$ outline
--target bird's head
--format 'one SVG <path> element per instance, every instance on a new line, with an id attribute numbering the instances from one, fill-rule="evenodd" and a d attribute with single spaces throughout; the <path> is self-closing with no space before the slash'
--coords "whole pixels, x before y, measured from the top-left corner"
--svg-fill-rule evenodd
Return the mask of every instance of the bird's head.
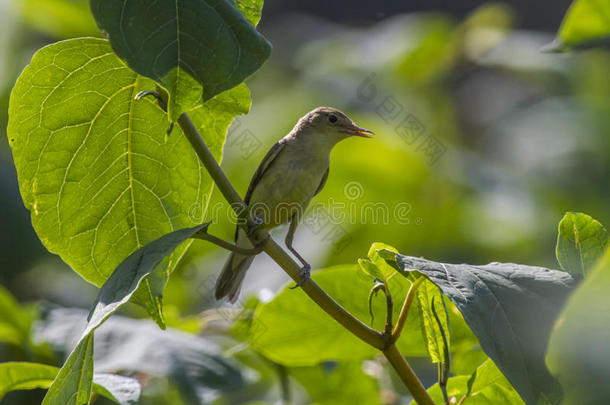
<path id="1" fill-rule="evenodd" d="M 348 137 L 355 136 L 370 138 L 373 132 L 367 129 L 358 126 L 348 117 L 342 112 L 337 109 L 330 107 L 318 107 L 302 117 L 294 129 L 303 130 L 312 129 L 319 135 L 327 137 L 329 141 L 336 143 L 337 142 Z"/>

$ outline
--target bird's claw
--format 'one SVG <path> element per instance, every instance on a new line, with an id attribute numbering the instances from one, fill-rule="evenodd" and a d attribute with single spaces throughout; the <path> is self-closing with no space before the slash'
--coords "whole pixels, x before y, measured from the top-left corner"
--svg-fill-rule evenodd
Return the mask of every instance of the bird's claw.
<path id="1" fill-rule="evenodd" d="M 306 281 L 310 279 L 311 273 L 311 267 L 309 264 L 305 263 L 303 267 L 301 269 L 299 273 L 301 277 L 300 279 L 294 286 L 290 287 L 290 289 L 294 289 L 300 287 Z"/>

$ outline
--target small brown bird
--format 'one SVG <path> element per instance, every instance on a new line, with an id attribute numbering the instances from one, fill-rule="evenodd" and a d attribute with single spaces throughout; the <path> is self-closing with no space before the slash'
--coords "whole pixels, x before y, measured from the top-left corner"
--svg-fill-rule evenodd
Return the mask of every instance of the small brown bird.
<path id="1" fill-rule="evenodd" d="M 261 162 L 251 181 L 245 197 L 245 202 L 252 218 L 267 230 L 286 223 L 290 224 L 285 240 L 286 247 L 303 263 L 302 274 L 304 280 L 309 276 L 310 266 L 292 246 L 295 231 L 310 201 L 324 186 L 329 175 L 330 152 L 338 142 L 351 136 L 369 137 L 373 132 L 358 126 L 342 112 L 332 107 L 317 107 L 299 120 L 290 133 L 273 145 Z M 227 261 L 217 282 L 215 292 L 216 300 L 227 296 L 232 303 L 237 299 L 244 276 L 255 257 L 232 253 Z M 254 247 L 243 228 L 237 227 L 235 239 L 238 246 L 246 248 Z"/>

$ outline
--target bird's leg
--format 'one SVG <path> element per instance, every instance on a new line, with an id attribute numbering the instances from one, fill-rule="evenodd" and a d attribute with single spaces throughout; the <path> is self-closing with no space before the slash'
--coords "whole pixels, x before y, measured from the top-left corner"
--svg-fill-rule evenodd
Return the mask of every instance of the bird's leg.
<path id="1" fill-rule="evenodd" d="M 301 280 L 297 282 L 297 284 L 290 289 L 296 288 L 300 286 L 307 280 L 310 278 L 311 266 L 307 262 L 296 250 L 292 245 L 294 237 L 295 232 L 298 225 L 298 217 L 296 214 L 292 216 L 291 222 L 285 239 L 285 244 L 289 251 L 293 253 L 299 260 L 303 265 L 300 272 Z"/>

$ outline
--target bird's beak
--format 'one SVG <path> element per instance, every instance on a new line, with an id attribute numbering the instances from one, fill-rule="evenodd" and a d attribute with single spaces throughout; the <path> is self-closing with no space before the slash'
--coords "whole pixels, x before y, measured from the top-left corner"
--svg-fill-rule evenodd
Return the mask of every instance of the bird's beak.
<path id="1" fill-rule="evenodd" d="M 344 129 L 343 132 L 345 132 L 355 136 L 358 136 L 367 138 L 371 138 L 371 135 L 375 134 L 374 133 L 374 132 L 364 128 L 358 126 L 354 124 L 352 124 Z"/>

